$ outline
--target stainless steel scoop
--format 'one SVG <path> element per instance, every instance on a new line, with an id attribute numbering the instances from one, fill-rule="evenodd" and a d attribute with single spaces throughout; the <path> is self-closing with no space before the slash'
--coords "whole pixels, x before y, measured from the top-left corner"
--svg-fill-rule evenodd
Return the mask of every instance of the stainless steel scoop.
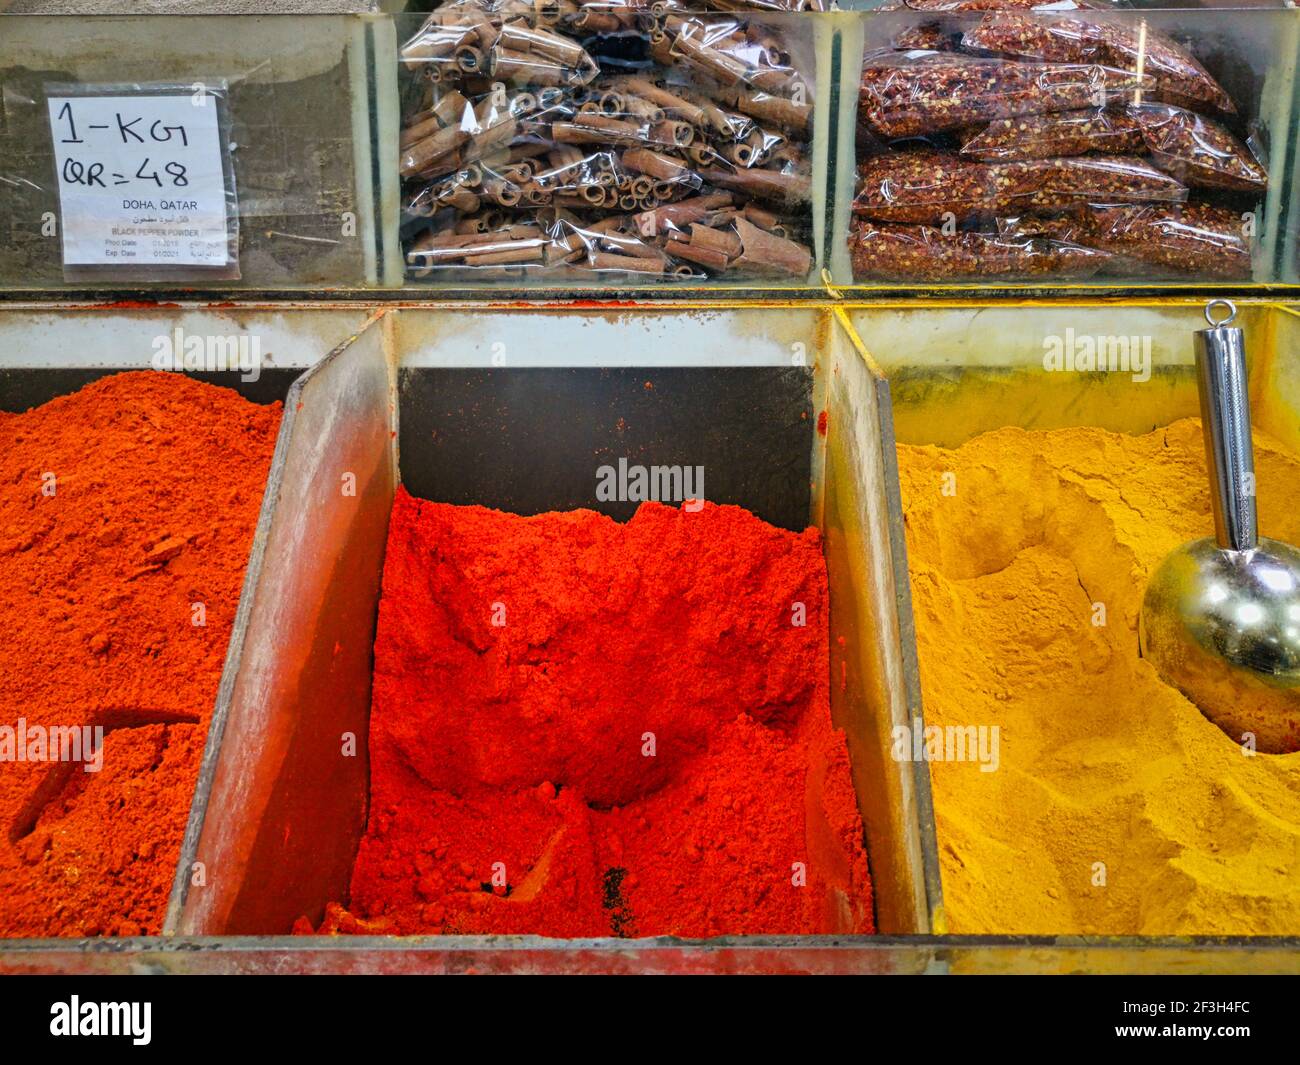
<path id="1" fill-rule="evenodd" d="M 1229 300 L 1213 300 L 1205 308 L 1210 329 L 1195 331 L 1196 363 L 1205 448 L 1210 475 L 1215 536 L 1185 544 L 1166 558 L 1151 577 L 1143 602 L 1139 628 L 1140 648 L 1166 682 L 1182 691 L 1207 717 L 1237 742 L 1250 743 L 1261 752 L 1276 753 L 1300 750 L 1300 551 L 1291 545 L 1257 536 L 1254 471 L 1242 329 L 1231 326 L 1236 310 Z M 1218 322 L 1214 316 L 1219 307 L 1228 313 Z"/>

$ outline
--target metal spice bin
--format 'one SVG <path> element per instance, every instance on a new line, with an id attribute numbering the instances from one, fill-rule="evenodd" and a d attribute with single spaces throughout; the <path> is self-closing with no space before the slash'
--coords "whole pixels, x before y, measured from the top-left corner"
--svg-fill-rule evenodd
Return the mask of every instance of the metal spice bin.
<path id="1" fill-rule="evenodd" d="M 889 728 L 921 712 L 893 440 L 955 442 L 1001 424 L 1060 425 L 1062 408 L 1078 421 L 1137 431 L 1193 412 L 1195 399 L 1183 344 L 1200 304 L 1178 303 L 996 309 L 985 306 L 713 307 L 592 312 L 553 309 L 403 308 L 367 316 L 367 311 L 228 311 L 247 329 L 296 322 L 302 340 L 352 334 L 292 385 L 163 935 L 151 939 L 0 942 L 0 972 L 228 971 L 905 972 L 1022 971 L 1293 971 L 1300 967 L 1300 939 L 946 937 L 927 767 L 889 758 Z M 697 461 L 716 471 L 705 494 L 716 501 L 743 503 L 778 525 L 820 524 L 826 535 L 833 633 L 847 636 L 846 686 L 832 685 L 832 716 L 847 732 L 877 896 L 878 936 L 557 941 L 540 937 L 293 937 L 282 935 L 294 918 L 343 898 L 366 814 L 366 762 L 338 757 L 342 730 L 366 737 L 373 631 L 388 509 L 399 476 L 416 495 L 530 511 L 595 504 L 595 465 L 619 415 L 644 428 L 620 438 L 617 452 L 667 463 Z M 1069 405 L 1031 393 L 1042 336 L 1062 314 L 1153 333 L 1159 384 L 1146 407 L 1117 404 L 1101 382 L 1056 374 L 1074 395 Z M 1300 376 L 1282 354 L 1300 340 L 1300 308 L 1260 303 L 1242 307 L 1254 346 L 1257 416 L 1260 426 L 1300 450 Z M 144 337 L 169 315 L 88 311 L 58 316 L 73 344 L 130 327 Z M 14 309 L 0 319 L 15 338 L 45 317 Z M 189 887 L 194 861 L 204 862 L 206 887 Z M 339 491 L 342 475 L 355 474 L 356 496 Z M 654 379 L 661 401 L 646 401 L 643 380 Z M 820 437 L 815 414 L 825 409 L 831 428 Z M 543 423 L 555 444 L 533 435 Z"/>
<path id="2" fill-rule="evenodd" d="M 366 758 L 340 758 L 340 733 L 367 734 L 372 644 L 388 514 L 398 475 L 416 495 L 528 511 L 593 506 L 626 518 L 635 505 L 595 502 L 600 449 L 667 464 L 702 463 L 712 474 L 708 497 L 745 505 L 779 526 L 825 528 L 833 627 L 849 648 L 826 666 L 845 681 L 832 686 L 832 716 L 845 729 L 867 833 L 880 930 L 903 936 L 927 932 L 940 904 L 926 769 L 889 759 L 890 727 L 908 716 L 896 595 L 882 420 L 888 401 L 832 311 L 787 307 L 621 312 L 606 316 L 555 310 L 469 312 L 407 309 L 380 314 L 295 382 L 290 392 L 165 926 L 164 966 L 193 967 L 192 937 L 283 934 L 300 913 L 318 918 L 326 901 L 346 899 L 352 861 L 365 823 Z M 793 940 L 761 936 L 686 946 L 607 939 L 580 947 L 559 940 L 444 937 L 419 941 L 424 966 L 454 967 L 469 949 L 475 967 L 508 965 L 516 950 L 533 966 L 602 968 L 645 950 L 682 968 L 730 967 L 735 952 L 762 968 L 804 968 L 784 953 L 812 949 L 815 967 L 925 968 L 927 951 L 892 954 L 874 938 Z M 0 945 L 3 969 L 54 963 L 134 965 L 136 944 L 11 943 Z M 290 940 L 286 959 L 321 949 L 320 941 Z M 203 863 L 207 886 L 190 886 L 195 861 Z M 836 430 L 822 436 L 816 414 L 824 408 Z M 354 958 L 359 945 L 331 939 L 331 946 Z M 339 491 L 345 474 L 355 478 L 355 496 Z M 375 947 L 384 955 L 405 941 L 387 939 Z M 500 350 L 509 369 L 493 367 Z M 631 429 L 615 428 L 623 412 Z"/>
<path id="3" fill-rule="evenodd" d="M 1090 426 L 1136 435 L 1199 413 L 1190 332 L 1203 326 L 1204 299 L 1154 301 L 1066 302 L 1011 306 L 990 302 L 873 303 L 845 309 L 869 359 L 886 376 L 893 403 L 892 429 L 897 442 L 954 448 L 975 435 L 1007 426 L 1030 429 Z M 1177 937 L 1158 940 L 1141 937 L 1063 937 L 1044 942 L 1031 937 L 955 937 L 963 944 L 950 958 L 951 972 L 1044 971 L 1126 972 L 1149 971 L 1300 972 L 1300 935 L 1283 937 Z M 1238 320 L 1247 334 L 1253 424 L 1300 456 L 1300 306 L 1262 301 L 1238 301 Z M 1043 369 L 1044 339 L 1075 334 L 1151 338 L 1151 379 L 1135 386 L 1127 374 L 1106 372 L 1052 373 Z"/>

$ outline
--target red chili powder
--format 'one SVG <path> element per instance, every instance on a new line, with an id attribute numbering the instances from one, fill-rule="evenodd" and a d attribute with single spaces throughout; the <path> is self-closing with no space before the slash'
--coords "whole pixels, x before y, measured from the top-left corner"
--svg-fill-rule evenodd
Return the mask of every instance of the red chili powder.
<path id="1" fill-rule="evenodd" d="M 25 413 L 0 415 L 0 727 L 0 936 L 157 935 L 162 922 L 280 418 L 279 404 L 259 406 L 230 391 L 171 374 L 148 371 L 115 374 Z M 93 773 L 84 748 L 81 762 L 25 760 L 53 754 L 46 730 L 58 725 L 103 727 L 102 768 Z M 18 744 L 20 722 L 27 742 Z"/>
<path id="2" fill-rule="evenodd" d="M 646 502 L 625 525 L 589 510 L 522 517 L 488 509 L 418 501 L 399 488 L 391 522 L 379 612 L 371 728 L 371 810 L 352 879 L 351 914 L 332 905 L 321 931 L 382 931 L 402 933 L 533 933 L 559 937 L 873 932 L 871 885 L 843 734 L 832 726 L 828 705 L 828 581 L 817 529 L 797 534 L 769 525 L 740 507 L 706 504 L 696 512 Z"/>

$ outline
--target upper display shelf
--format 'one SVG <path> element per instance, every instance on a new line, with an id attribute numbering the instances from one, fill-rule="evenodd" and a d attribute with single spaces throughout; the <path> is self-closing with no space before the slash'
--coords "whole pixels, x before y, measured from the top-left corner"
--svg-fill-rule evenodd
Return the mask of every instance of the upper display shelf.
<path id="1" fill-rule="evenodd" d="M 888 0 L 867 10 L 822 12 L 798 0 L 635 0 L 450 0 L 425 13 L 313 16 L 0 17 L 0 233 L 0 288 L 15 292 L 172 290 L 325 293 L 384 289 L 424 297 L 621 293 L 688 298 L 894 293 L 1053 293 L 1204 288 L 1261 289 L 1300 286 L 1300 216 L 1296 180 L 1300 14 L 1286 7 L 1175 9 L 1062 0 L 1037 8 L 1025 0 Z"/>
<path id="2" fill-rule="evenodd" d="M 1064 0 L 1036 10 L 983 0 L 912 0 L 864 16 L 840 33 L 846 73 L 842 89 L 840 189 L 853 192 L 838 203 L 837 232 L 849 231 L 847 244 L 837 241 L 832 253 L 836 278 L 861 285 L 1132 287 L 1295 283 L 1297 242 L 1294 184 L 1297 18 L 1290 10 L 1126 10 L 1088 0 Z"/>

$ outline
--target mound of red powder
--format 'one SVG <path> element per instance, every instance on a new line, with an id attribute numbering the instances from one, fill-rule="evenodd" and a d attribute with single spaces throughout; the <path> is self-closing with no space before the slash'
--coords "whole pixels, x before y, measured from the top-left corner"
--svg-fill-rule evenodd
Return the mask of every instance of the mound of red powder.
<path id="1" fill-rule="evenodd" d="M 773 934 L 872 931 L 871 888 L 843 735 L 831 726 L 828 696 L 827 581 L 817 530 L 796 534 L 773 527 L 741 508 L 706 504 L 698 513 L 645 503 L 625 525 L 588 510 L 527 517 L 418 500 L 399 489 L 390 528 L 378 625 L 371 732 L 371 810 L 353 875 L 350 915 L 333 906 L 322 931 L 388 931 L 402 933 L 533 933 L 553 936 Z"/>
<path id="2" fill-rule="evenodd" d="M 139 935 L 160 932 L 280 419 L 280 404 L 260 407 L 230 390 L 150 370 L 111 375 L 23 414 L 0 413 L 0 727 L 0 913 L 0 936 Z M 33 739 L 56 727 L 96 727 L 104 728 L 101 768 L 86 773 L 89 751 L 70 748 L 84 760 L 51 762 L 52 748 Z"/>

